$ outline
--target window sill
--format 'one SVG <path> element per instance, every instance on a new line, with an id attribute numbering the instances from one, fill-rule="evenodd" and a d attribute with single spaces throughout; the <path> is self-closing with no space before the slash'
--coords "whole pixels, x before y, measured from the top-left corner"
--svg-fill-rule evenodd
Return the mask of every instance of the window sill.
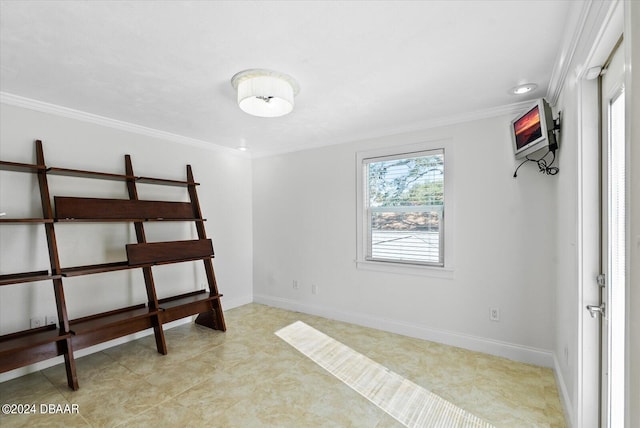
<path id="1" fill-rule="evenodd" d="M 430 277 L 448 279 L 454 279 L 454 269 L 451 267 L 442 267 L 424 266 L 401 263 L 385 262 L 362 260 L 356 260 L 355 262 L 358 269 L 381 272 Z"/>

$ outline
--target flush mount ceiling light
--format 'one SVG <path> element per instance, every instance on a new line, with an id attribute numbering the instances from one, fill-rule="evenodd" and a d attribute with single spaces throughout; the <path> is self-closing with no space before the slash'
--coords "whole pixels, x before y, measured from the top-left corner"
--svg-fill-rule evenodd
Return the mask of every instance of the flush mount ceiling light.
<path id="1" fill-rule="evenodd" d="M 515 87 L 510 90 L 510 93 L 517 95 L 520 95 L 528 93 L 536 89 L 537 88 L 537 84 L 533 83 L 525 83 L 527 84 L 522 84 Z"/>
<path id="2" fill-rule="evenodd" d="M 231 82 L 233 86 L 237 91 L 237 101 L 240 108 L 245 112 L 252 115 L 260 117 L 277 117 L 285 115 L 291 112 L 294 106 L 294 97 L 299 91 L 299 85 L 293 78 L 285 74 L 274 71 L 262 69 L 250 69 L 238 73 L 232 77 Z"/>

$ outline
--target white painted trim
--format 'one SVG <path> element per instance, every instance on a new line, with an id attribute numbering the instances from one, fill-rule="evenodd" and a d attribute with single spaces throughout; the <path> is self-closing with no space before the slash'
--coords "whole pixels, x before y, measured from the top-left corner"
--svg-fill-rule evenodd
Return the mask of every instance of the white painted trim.
<path id="1" fill-rule="evenodd" d="M 383 136 L 418 131 L 479 120 L 510 114 L 518 114 L 529 105 L 531 101 L 526 101 L 445 117 L 429 119 L 409 125 L 395 127 L 373 134 L 359 134 L 329 142 L 325 141 L 316 143 L 292 146 L 277 150 L 260 153 L 239 151 L 235 149 L 209 142 L 138 125 L 61 106 L 0 91 L 0 103 L 46 113 L 147 136 L 161 139 L 180 144 L 184 144 L 209 150 L 220 151 L 237 156 L 248 158 L 258 158 L 305 150 L 320 147 L 360 141 Z"/>
<path id="2" fill-rule="evenodd" d="M 253 302 L 253 294 L 238 297 L 233 299 L 222 298 L 222 302 L 223 310 L 224 311 L 232 309 L 249 304 Z"/>
<path id="3" fill-rule="evenodd" d="M 594 56 L 592 49 L 601 45 L 603 33 L 608 27 L 617 7 L 622 4 L 621 0 L 604 1 L 600 0 L 589 0 L 582 2 L 574 2 L 568 17 L 577 16 L 575 25 L 568 24 L 567 28 L 576 30 L 571 34 L 565 34 L 562 48 L 557 59 L 552 73 L 546 98 L 551 105 L 555 105 L 563 89 L 568 77 L 581 76 L 592 64 L 588 64 Z"/>
<path id="4" fill-rule="evenodd" d="M 490 339 L 431 328 L 426 326 L 378 317 L 360 313 L 337 310 L 322 306 L 308 304 L 297 301 L 258 294 L 254 294 L 254 302 L 283 309 L 300 312 L 364 326 L 403 335 L 502 357 L 521 362 L 549 368 L 554 368 L 553 355 L 551 351 Z"/>
<path id="5" fill-rule="evenodd" d="M 105 342 L 74 352 L 74 358 L 80 358 L 84 356 L 99 352 L 109 348 L 133 341 L 154 334 L 151 328 L 146 330 Z M 0 374 L 0 383 L 32 373 L 46 369 L 64 362 L 63 356 L 53 358 L 30 365 L 19 368 Z M 229 300 L 223 300 L 223 307 L 225 311 L 247 304 L 252 303 L 253 299 L 252 296 L 244 296 Z M 164 331 L 181 325 L 190 323 L 195 320 L 195 316 L 190 316 L 163 325 Z"/>
<path id="6" fill-rule="evenodd" d="M 599 272 L 598 249 L 598 236 L 593 236 L 598 226 L 599 199 L 594 192 L 597 187 L 597 179 L 592 172 L 598 168 L 597 129 L 593 129 L 598 108 L 597 101 L 597 88 L 595 82 L 584 81 L 584 75 L 589 68 L 603 63 L 610 53 L 622 30 L 622 3 L 618 0 L 608 2 L 600 2 L 589 9 L 583 34 L 573 59 L 574 77 L 578 80 L 576 109 L 578 145 L 577 146 L 577 202 L 576 223 L 577 245 L 576 251 L 577 261 L 577 324 L 578 328 L 574 403 L 570 408 L 570 419 L 573 425 L 581 427 L 598 426 L 599 385 L 593 374 L 598 372 L 598 362 L 594 356 L 594 352 L 598 352 L 598 340 L 590 317 L 585 309 L 586 304 L 598 304 L 597 291 L 594 293 L 594 273 Z"/>
<path id="7" fill-rule="evenodd" d="M 397 263 L 362 260 L 355 260 L 354 262 L 358 269 L 379 272 L 428 277 L 453 280 L 455 276 L 455 269 L 453 266 L 447 267 L 436 267 Z"/>
<path id="8" fill-rule="evenodd" d="M 565 33 L 562 41 L 563 45 L 558 54 L 551 76 L 546 99 L 552 106 L 556 104 L 561 93 L 573 62 L 573 60 L 581 40 L 587 29 L 587 19 L 591 10 L 594 0 L 590 0 L 582 2 L 574 2 L 571 7 L 568 18 L 577 20 L 575 25 L 570 24 L 565 27 L 567 31 L 574 30 L 573 33 Z"/>
<path id="9" fill-rule="evenodd" d="M 554 371 L 556 382 L 558 386 L 559 390 L 559 395 L 561 402 L 565 419 L 567 423 L 569 428 L 575 427 L 576 426 L 573 419 L 574 413 L 573 415 L 571 401 L 565 381 L 562 375 L 562 371 L 559 362 L 555 353 L 553 353 Z"/>
<path id="10" fill-rule="evenodd" d="M 640 317 L 637 310 L 640 292 L 640 224 L 639 208 L 640 184 L 638 170 L 640 166 L 640 151 L 638 147 L 640 129 L 637 118 L 640 113 L 640 78 L 640 6 L 638 2 L 625 1 L 623 13 L 624 17 L 623 28 L 625 40 L 625 111 L 627 164 L 626 183 L 627 216 L 626 221 L 627 242 L 626 255 L 627 279 L 626 283 L 625 356 L 625 427 L 640 426 L 640 356 Z"/>
<path id="11" fill-rule="evenodd" d="M 589 304 L 598 304 L 598 290 L 595 286 L 595 275 L 599 270 L 598 240 L 599 214 L 598 177 L 594 173 L 598 168 L 598 149 L 597 112 L 597 83 L 582 80 L 578 82 L 576 122 L 578 142 L 576 155 L 577 191 L 576 223 L 577 299 L 577 347 L 574 403 L 572 408 L 574 427 L 598 426 L 598 360 L 597 356 L 599 339 L 597 329 L 585 308 Z"/>
<path id="12" fill-rule="evenodd" d="M 106 117 L 69 108 L 4 92 L 0 92 L 0 103 L 73 119 L 124 131 L 160 139 L 176 143 L 183 144 L 213 151 L 220 151 L 229 154 L 242 157 L 250 157 L 247 153 L 213 143 L 183 136 L 127 122 Z"/>

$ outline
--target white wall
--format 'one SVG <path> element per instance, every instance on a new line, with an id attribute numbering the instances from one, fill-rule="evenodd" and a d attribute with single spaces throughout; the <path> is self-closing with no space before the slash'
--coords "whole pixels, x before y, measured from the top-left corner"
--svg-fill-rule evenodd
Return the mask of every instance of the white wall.
<path id="1" fill-rule="evenodd" d="M 517 163 L 513 157 L 508 128 L 512 114 L 424 131 L 258 159 L 253 163 L 254 251 L 254 297 L 256 301 L 331 317 L 492 353 L 539 364 L 552 366 L 551 350 L 554 346 L 554 332 L 556 200 L 555 191 L 557 177 L 541 175 L 534 164 L 524 165 L 516 180 L 512 176 Z M 455 219 L 446 219 L 446 225 L 454 230 L 454 271 L 452 279 L 360 270 L 355 266 L 356 248 L 356 155 L 357 151 L 442 139 L 452 139 L 455 153 L 454 188 Z M 501 322 L 489 321 L 489 307 L 500 307 Z M 318 286 L 318 295 L 311 294 L 312 283 Z M 299 290 L 292 288 L 293 279 L 299 282 Z"/>
<path id="2" fill-rule="evenodd" d="M 225 152 L 200 148 L 0 103 L 0 160 L 35 163 L 34 139 L 43 139 L 46 165 L 118 173 L 124 173 L 124 154 L 131 154 L 136 175 L 186 180 L 186 165 L 191 163 L 196 181 L 200 182 L 198 193 L 208 237 L 212 238 L 216 255 L 214 266 L 225 310 L 252 301 L 252 242 L 251 159 Z M 141 273 L 136 270 L 71 278 L 64 281 L 69 314 L 72 318 L 147 301 Z M 136 241 L 132 225 L 122 223 L 108 224 L 69 224 L 57 223 L 56 227 L 61 263 L 66 266 L 125 260 L 124 244 Z M 0 271 L 2 274 L 50 268 L 43 225 L 13 225 L 0 227 Z M 56 314 L 51 282 L 0 287 L 0 335 L 28 328 L 31 316 Z M 42 217 L 37 180 L 34 175 L 12 172 L 0 171 L 0 211 L 7 212 L 7 217 Z M 200 289 L 207 283 L 201 263 L 190 262 L 153 268 L 159 297 Z M 127 198 L 126 185 L 121 182 L 49 176 L 50 195 Z M 192 223 L 165 222 L 145 224 L 148 241 L 198 238 Z M 138 186 L 140 198 L 189 201 L 186 188 L 147 185 Z"/>

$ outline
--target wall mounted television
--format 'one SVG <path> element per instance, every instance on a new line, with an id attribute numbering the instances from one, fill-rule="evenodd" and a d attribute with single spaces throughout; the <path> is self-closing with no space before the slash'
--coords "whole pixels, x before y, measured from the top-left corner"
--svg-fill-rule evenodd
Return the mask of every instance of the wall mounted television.
<path id="1" fill-rule="evenodd" d="M 554 132 L 554 122 L 551 109 L 548 103 L 542 98 L 541 98 L 519 115 L 511 121 L 511 134 L 514 153 L 516 159 L 521 159 L 529 155 L 542 150 L 553 151 L 557 149 L 557 141 Z"/>

